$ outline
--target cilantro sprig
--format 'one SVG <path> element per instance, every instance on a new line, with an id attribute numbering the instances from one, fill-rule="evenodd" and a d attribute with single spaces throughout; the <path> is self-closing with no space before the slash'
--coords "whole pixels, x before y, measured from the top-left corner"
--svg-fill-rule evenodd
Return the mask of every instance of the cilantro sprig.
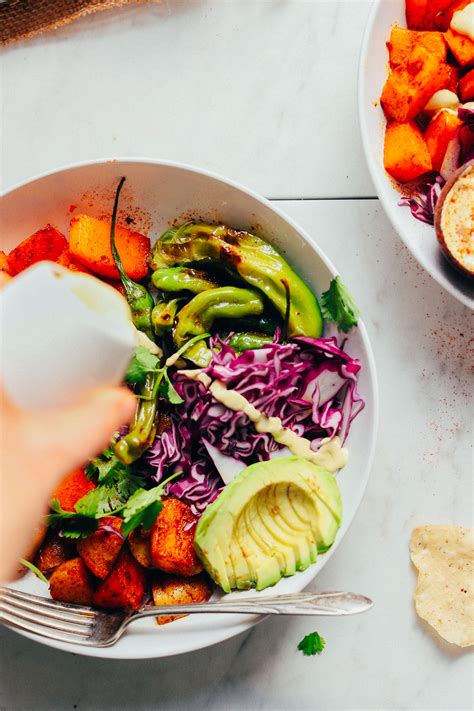
<path id="1" fill-rule="evenodd" d="M 56 528 L 60 528 L 62 537 L 75 539 L 88 536 L 97 529 L 99 519 L 105 516 L 120 513 L 129 498 L 144 485 L 144 479 L 130 467 L 119 461 L 112 449 L 108 448 L 98 457 L 92 459 L 85 469 L 87 476 L 97 482 L 97 486 L 86 494 L 75 504 L 73 512 L 63 510 L 58 499 L 53 499 L 50 504 L 51 513 L 47 517 L 47 525 Z"/>
<path id="2" fill-rule="evenodd" d="M 168 371 L 171 366 L 185 353 L 187 349 L 202 339 L 209 337 L 210 334 L 206 333 L 194 337 L 189 340 L 171 356 L 171 364 L 167 365 L 168 361 L 161 367 L 159 358 L 150 351 L 144 346 L 138 346 L 135 350 L 126 374 L 125 380 L 132 385 L 139 385 L 143 384 L 149 374 L 153 373 L 157 374 L 153 393 L 150 399 L 154 399 L 158 395 L 167 400 L 170 404 L 177 405 L 182 404 L 184 401 L 176 390 L 170 379 Z M 137 398 L 142 398 L 138 394 Z"/>
<path id="3" fill-rule="evenodd" d="M 313 656 L 320 653 L 324 650 L 326 643 L 324 638 L 320 636 L 318 632 L 312 632 L 305 636 L 299 643 L 297 647 L 305 656 Z"/>
<path id="4" fill-rule="evenodd" d="M 142 384 L 145 380 L 149 372 L 159 372 L 159 358 L 144 346 L 136 346 L 132 359 L 129 364 L 125 379 L 128 382 L 135 385 Z"/>
<path id="5" fill-rule="evenodd" d="M 129 533 L 141 524 L 145 530 L 149 530 L 159 514 L 163 506 L 162 499 L 164 490 L 168 483 L 182 474 L 182 472 L 178 472 L 156 486 L 148 490 L 142 489 L 137 489 L 124 506 L 122 513 L 124 520 L 122 527 L 122 532 L 125 537 L 129 535 Z"/>
<path id="6" fill-rule="evenodd" d="M 78 501 L 75 507 L 76 512 L 65 511 L 61 506 L 59 500 L 56 498 L 49 503 L 52 513 L 46 516 L 46 523 L 50 528 L 61 528 L 61 535 L 66 538 L 76 539 L 88 536 L 96 530 L 98 526 L 98 516 L 85 514 L 77 510 L 81 500 Z"/>
<path id="7" fill-rule="evenodd" d="M 351 294 L 339 276 L 338 276 L 331 281 L 329 289 L 322 294 L 321 299 L 321 308 L 323 316 L 328 322 L 334 322 L 340 331 L 346 333 L 357 324 L 360 313 Z"/>
<path id="8" fill-rule="evenodd" d="M 144 346 L 138 346 L 135 350 L 127 371 L 125 378 L 127 382 L 133 385 L 139 385 L 143 384 L 149 374 L 153 372 L 157 374 L 154 391 L 151 400 L 159 395 L 173 404 L 180 404 L 184 401 L 179 395 L 170 380 L 167 366 L 159 367 L 159 359 Z"/>

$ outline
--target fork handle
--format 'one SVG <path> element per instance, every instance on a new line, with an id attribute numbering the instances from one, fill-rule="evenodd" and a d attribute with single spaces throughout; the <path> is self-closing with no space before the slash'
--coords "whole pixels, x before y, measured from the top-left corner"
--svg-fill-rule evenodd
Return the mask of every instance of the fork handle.
<path id="1" fill-rule="evenodd" d="M 276 615 L 329 616 L 335 616 L 357 614 L 368 610 L 373 605 L 372 600 L 362 595 L 348 592 L 331 592 L 329 593 L 300 593 L 269 597 L 258 596 L 233 600 L 191 604 L 187 605 L 163 605 L 147 608 L 131 616 L 129 622 L 145 617 L 173 614 L 226 613 Z"/>

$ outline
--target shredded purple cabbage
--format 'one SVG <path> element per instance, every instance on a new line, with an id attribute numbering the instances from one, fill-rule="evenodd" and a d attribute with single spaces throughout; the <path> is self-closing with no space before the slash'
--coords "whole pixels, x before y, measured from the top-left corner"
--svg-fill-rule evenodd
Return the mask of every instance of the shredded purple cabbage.
<path id="1" fill-rule="evenodd" d="M 417 193 L 411 196 L 403 196 L 398 205 L 409 207 L 413 216 L 421 222 L 433 225 L 435 208 L 443 187 L 451 175 L 460 167 L 474 158 L 474 109 L 465 106 L 458 109 L 458 116 L 464 123 L 457 129 L 457 133 L 448 146 L 440 173 L 434 174 L 432 178 L 423 182 L 419 187 Z"/>
<path id="2" fill-rule="evenodd" d="M 434 219 L 435 208 L 443 187 L 446 182 L 442 176 L 438 174 L 433 179 L 422 184 L 418 190 L 418 193 L 412 196 L 403 196 L 400 201 L 399 205 L 409 207 L 413 216 L 420 221 L 433 225 Z"/>
<path id="3" fill-rule="evenodd" d="M 283 425 L 311 441 L 312 448 L 317 451 L 323 438 L 338 435 L 343 442 L 348 434 L 351 423 L 365 405 L 356 388 L 360 363 L 339 348 L 335 338 L 317 339 L 299 337 L 286 344 L 272 343 L 259 350 L 245 352 L 237 356 L 226 342 L 217 337 L 211 345 L 215 348 L 213 360 L 203 372 L 244 396 L 266 415 L 280 417 Z M 243 467 L 255 462 L 265 460 L 282 448 L 269 434 L 257 432 L 245 413 L 231 411 L 215 400 L 203 384 L 178 372 L 172 377 L 175 386 L 185 403 L 173 409 L 170 428 L 159 436 L 144 457 L 151 478 L 157 482 L 174 472 L 182 470 L 184 475 L 169 485 L 168 491 L 190 504 L 195 514 L 199 515 L 218 495 L 224 484 L 210 454 L 214 448 L 224 455 L 241 462 Z"/>

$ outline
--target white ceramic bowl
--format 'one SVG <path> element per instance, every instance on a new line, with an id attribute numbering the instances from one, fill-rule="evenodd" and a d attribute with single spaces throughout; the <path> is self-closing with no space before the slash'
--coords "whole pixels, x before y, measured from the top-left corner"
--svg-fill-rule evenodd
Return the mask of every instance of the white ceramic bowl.
<path id="1" fill-rule="evenodd" d="M 451 266 L 444 257 L 438 245 L 434 228 L 415 219 L 408 207 L 399 207 L 400 195 L 385 170 L 383 164 L 383 148 L 385 128 L 385 119 L 379 100 L 387 74 L 388 53 L 386 46 L 393 25 L 406 26 L 405 13 L 405 0 L 376 0 L 368 21 L 360 58 L 358 96 L 360 124 L 364 149 L 370 172 L 379 198 L 392 224 L 405 244 L 417 260 L 439 284 L 463 304 L 472 307 L 474 303 L 474 286 L 470 281 Z"/>
<path id="2" fill-rule="evenodd" d="M 327 288 L 336 270 L 311 238 L 289 218 L 266 200 L 232 182 L 201 170 L 168 162 L 123 159 L 70 167 L 42 176 L 15 188 L 3 197 L 1 205 L 3 248 L 8 250 L 24 238 L 49 222 L 67 234 L 71 211 L 110 216 L 115 188 L 120 176 L 126 176 L 119 221 L 127 216 L 133 217 L 137 229 L 146 230 L 154 239 L 174 221 L 194 217 L 212 221 L 221 220 L 235 227 L 255 229 L 284 253 L 289 261 L 319 294 Z M 302 590 L 334 554 L 355 515 L 366 486 L 374 452 L 378 409 L 378 399 L 374 360 L 364 325 L 360 323 L 349 335 L 346 349 L 362 363 L 359 387 L 367 406 L 354 422 L 348 440 L 350 462 L 338 478 L 342 493 L 344 508 L 343 522 L 334 545 L 315 565 L 264 592 L 268 595 Z M 260 620 L 254 616 L 211 615 L 189 617 L 159 628 L 151 618 L 132 625 L 122 639 L 113 647 L 101 649 L 62 644 L 30 636 L 45 644 L 76 653 L 109 658 L 149 658 L 173 655 L 201 648 L 216 643 L 246 630 Z M 30 574 L 14 584 L 17 588 L 45 595 L 45 586 Z M 344 570 L 340 569 L 340 588 L 344 589 Z"/>

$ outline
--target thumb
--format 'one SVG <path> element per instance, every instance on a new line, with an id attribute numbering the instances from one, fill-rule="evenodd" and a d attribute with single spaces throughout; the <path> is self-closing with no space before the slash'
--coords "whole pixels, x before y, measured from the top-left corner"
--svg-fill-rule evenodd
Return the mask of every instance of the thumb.
<path id="1" fill-rule="evenodd" d="M 42 413 L 42 448 L 48 451 L 52 470 L 62 474 L 79 466 L 106 447 L 113 435 L 119 427 L 129 422 L 133 415 L 136 404 L 136 399 L 131 392 L 123 388 L 108 388 L 95 391 L 75 405 L 68 408 Z"/>

